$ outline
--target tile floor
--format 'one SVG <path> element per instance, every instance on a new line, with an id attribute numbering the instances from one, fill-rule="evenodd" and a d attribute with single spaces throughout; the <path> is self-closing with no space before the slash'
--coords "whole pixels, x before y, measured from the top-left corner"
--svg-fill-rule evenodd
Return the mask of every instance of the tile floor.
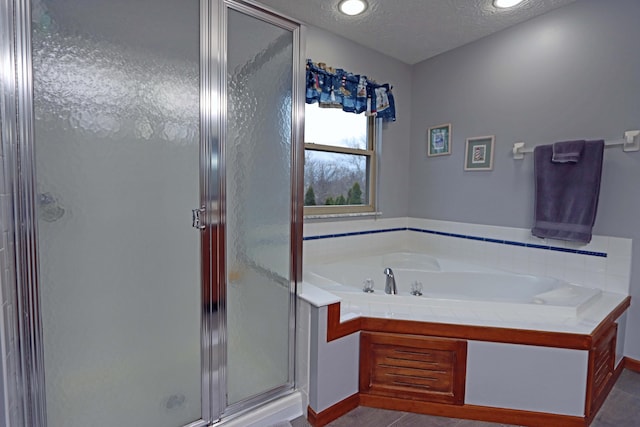
<path id="1" fill-rule="evenodd" d="M 340 418 L 327 425 L 327 427 L 415 427 L 419 426 L 430 427 L 511 427 L 507 425 L 476 421 L 455 419 L 362 407 L 358 407 Z M 592 427 L 640 427 L 640 373 L 624 370 L 591 426 Z M 303 416 L 291 421 L 292 427 L 309 427 L 310 425 Z"/>

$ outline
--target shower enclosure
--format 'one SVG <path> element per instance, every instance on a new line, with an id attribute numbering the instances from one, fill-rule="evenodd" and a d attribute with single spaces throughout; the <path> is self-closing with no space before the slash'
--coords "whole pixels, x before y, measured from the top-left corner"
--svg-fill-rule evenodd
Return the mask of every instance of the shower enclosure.
<path id="1" fill-rule="evenodd" d="M 15 307 L 15 324 L 17 365 L 5 367 L 4 378 L 15 378 L 15 390 L 5 387 L 17 403 L 10 426 L 199 426 L 232 419 L 261 404 L 292 393 L 294 386 L 295 291 L 301 264 L 301 118 L 303 103 L 299 24 L 252 3 L 238 0 L 30 0 L 0 0 L 0 11 L 7 25 L 0 32 L 0 46 L 7 55 L 2 61 L 2 141 L 5 183 L 10 185 L 12 234 L 15 238 L 15 279 L 9 297 Z"/>

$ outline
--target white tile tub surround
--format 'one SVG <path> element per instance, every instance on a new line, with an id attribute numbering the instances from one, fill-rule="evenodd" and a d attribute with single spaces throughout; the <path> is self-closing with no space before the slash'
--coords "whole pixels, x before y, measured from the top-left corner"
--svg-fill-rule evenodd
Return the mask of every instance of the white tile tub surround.
<path id="1" fill-rule="evenodd" d="M 304 242 L 304 260 L 306 264 L 333 261 L 349 257 L 378 254 L 390 251 L 406 250 L 427 253 L 518 273 L 555 277 L 579 285 L 601 289 L 605 291 L 628 295 L 630 282 L 632 239 L 603 236 L 594 236 L 589 244 L 579 244 L 557 240 L 543 239 L 532 236 L 529 229 L 493 226 L 414 218 L 391 218 L 333 222 L 309 223 L 304 224 L 304 238 L 358 232 L 395 229 L 399 228 L 408 230 L 310 240 Z M 410 228 L 530 244 L 598 253 L 606 253 L 606 257 L 519 246 L 411 231 Z"/>
<path id="2" fill-rule="evenodd" d="M 402 247 L 406 231 L 396 231 L 355 236 L 339 237 L 305 241 L 303 248 L 304 263 L 328 262 L 338 260 L 346 256 L 353 256 L 353 254 L 363 254 L 381 253 Z M 374 219 L 332 222 L 313 222 L 304 224 L 304 237 L 323 236 L 345 233 L 394 229 L 399 228 L 405 229 L 407 225 L 407 218 L 392 218 L 390 219 Z"/>
<path id="3" fill-rule="evenodd" d="M 297 305 L 296 339 L 295 372 L 296 389 L 301 393 L 301 409 L 302 413 L 306 413 L 306 409 L 309 402 L 309 367 L 310 339 L 311 305 L 306 301 L 298 298 Z"/>
<path id="4" fill-rule="evenodd" d="M 441 301 L 434 303 L 422 303 L 410 304 L 405 301 L 400 302 L 391 295 L 388 303 L 373 303 L 369 301 L 364 301 L 360 298 L 353 300 L 353 295 L 347 296 L 341 300 L 341 322 L 356 317 L 373 317 L 412 320 L 426 322 L 442 323 L 504 328 L 512 328 L 526 330 L 542 330 L 552 332 L 561 332 L 581 334 L 590 334 L 622 301 L 624 297 L 618 294 L 604 292 L 596 303 L 586 309 L 579 317 L 571 318 L 562 318 L 546 315 L 543 311 L 536 313 L 532 310 L 524 310 L 513 307 L 486 308 L 473 307 L 474 303 L 462 304 L 456 301 L 451 302 Z M 310 304 L 317 305 L 312 300 Z M 306 283 L 307 287 L 314 286 Z"/>
<path id="5" fill-rule="evenodd" d="M 499 311 L 475 307 L 471 309 L 443 303 L 437 307 L 400 304 L 394 301 L 376 303 L 348 298 L 341 301 L 341 321 L 360 316 L 397 318 L 431 322 L 455 323 L 563 332 L 590 333 L 622 300 L 629 292 L 631 256 L 631 240 L 604 236 L 595 236 L 589 245 L 580 245 L 554 240 L 546 241 L 532 237 L 528 229 L 489 226 L 410 218 L 389 219 L 305 225 L 305 236 L 328 236 L 340 233 L 395 229 L 399 231 L 350 236 L 333 237 L 304 241 L 305 264 L 325 263 L 352 258 L 398 251 L 412 251 L 426 253 L 436 257 L 449 258 L 517 273 L 556 277 L 574 284 L 600 289 L 604 292 L 598 302 L 577 318 L 555 319 L 533 313 L 523 316 L 520 311 L 502 307 Z M 606 254 L 606 257 L 519 246 L 413 231 L 409 228 L 561 248 Z M 303 282 L 299 296 L 317 307 L 337 302 L 336 295 L 316 288 L 311 284 Z"/>
<path id="6" fill-rule="evenodd" d="M 555 277 L 576 284 L 600 289 L 625 295 L 629 294 L 631 267 L 632 243 L 631 239 L 595 235 L 588 245 L 549 239 L 542 239 L 532 236 L 529 229 L 490 226 L 413 218 L 407 218 L 408 227 L 523 243 L 607 254 L 603 257 L 550 250 L 517 246 L 452 237 L 414 232 L 411 240 L 419 246 L 415 249 L 427 249 L 435 254 L 449 257 L 454 256 L 470 262 L 479 262 L 489 267 L 504 269 L 512 272 Z"/>

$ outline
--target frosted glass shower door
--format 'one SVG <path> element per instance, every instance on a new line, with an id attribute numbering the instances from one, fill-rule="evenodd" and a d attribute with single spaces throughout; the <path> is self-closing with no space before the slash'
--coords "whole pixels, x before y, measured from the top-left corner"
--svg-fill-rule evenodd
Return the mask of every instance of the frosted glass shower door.
<path id="1" fill-rule="evenodd" d="M 202 419 L 201 325 L 202 321 L 200 231 L 191 227 L 191 210 L 201 205 L 199 155 L 200 5 L 197 0 L 110 1 L 98 0 L 32 0 L 32 22 L 36 156 L 39 226 L 40 295 L 42 311 L 48 427 L 109 427 L 120 426 L 179 427 Z"/>
<path id="2" fill-rule="evenodd" d="M 232 9 L 228 9 L 227 56 L 227 119 L 225 144 L 226 180 L 226 233 L 227 331 L 227 404 L 232 405 L 293 382 L 291 374 L 290 333 L 293 325 L 291 292 L 292 144 L 293 31 Z"/>

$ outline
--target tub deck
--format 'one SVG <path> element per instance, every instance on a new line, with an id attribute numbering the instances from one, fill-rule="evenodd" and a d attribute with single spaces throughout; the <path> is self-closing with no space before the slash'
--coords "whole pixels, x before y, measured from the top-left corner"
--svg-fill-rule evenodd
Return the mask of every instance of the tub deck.
<path id="1" fill-rule="evenodd" d="M 389 258 L 368 259 L 356 268 L 350 268 L 349 261 L 307 268 L 298 295 L 313 305 L 311 318 L 316 320 L 317 330 L 312 330 L 312 340 L 324 356 L 310 363 L 314 378 L 332 377 L 342 384 L 346 378 L 356 382 L 355 393 L 329 407 L 307 408 L 312 425 L 322 425 L 359 405 L 494 422 L 541 427 L 545 426 L 583 427 L 590 424 L 624 366 L 620 343 L 624 333 L 625 313 L 630 305 L 630 296 L 586 288 L 558 280 L 496 271 L 477 266 L 469 272 L 460 263 L 423 258 L 421 268 L 410 262 L 403 263 L 404 255 L 392 254 L 397 264 L 387 264 Z M 463 385 L 452 392 L 456 402 L 443 402 L 423 391 L 420 377 L 411 383 L 403 376 L 402 386 L 406 396 L 398 395 L 399 386 L 387 377 L 389 370 L 405 368 L 405 351 L 411 352 L 411 361 L 418 354 L 448 353 L 447 380 L 437 384 L 442 387 L 452 384 Z M 374 277 L 376 293 L 367 295 L 359 287 L 363 276 L 393 267 L 401 295 L 383 294 L 384 275 Z M 409 296 L 406 282 L 415 279 L 414 273 L 435 283 L 431 286 L 424 285 L 423 297 Z M 359 374 L 353 375 L 353 358 L 358 356 Z M 394 364 L 399 350 L 402 366 Z M 421 373 L 430 367 L 421 365 L 415 368 Z M 501 293 L 514 290 L 508 296 Z"/>
<path id="2" fill-rule="evenodd" d="M 340 322 L 362 317 L 463 325 L 584 334 L 591 334 L 601 321 L 626 300 L 628 296 L 575 285 L 552 278 L 544 278 L 501 271 L 446 259 L 437 259 L 425 254 L 394 253 L 385 255 L 365 257 L 355 261 L 344 261 L 307 267 L 299 295 L 314 305 L 320 306 L 340 302 Z M 384 295 L 384 265 L 394 269 L 400 295 Z M 422 297 L 410 295 L 409 286 L 413 280 L 422 280 L 424 289 Z M 360 286 L 364 278 L 373 278 L 376 291 L 372 294 L 363 293 Z"/>

